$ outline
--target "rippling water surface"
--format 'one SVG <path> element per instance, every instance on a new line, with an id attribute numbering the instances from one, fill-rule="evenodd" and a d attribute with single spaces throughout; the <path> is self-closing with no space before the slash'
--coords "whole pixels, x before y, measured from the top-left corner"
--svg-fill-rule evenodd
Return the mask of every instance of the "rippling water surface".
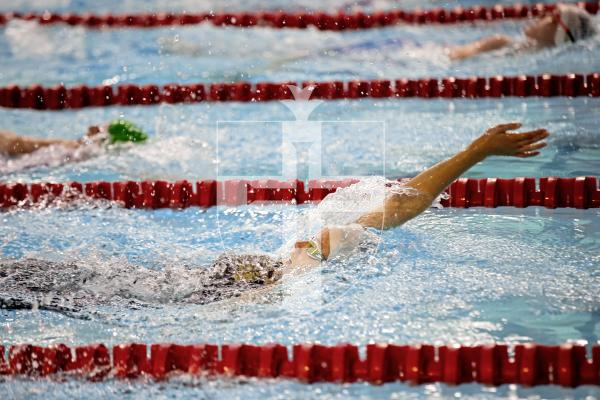
<path id="1" fill-rule="evenodd" d="M 597 122 L 600 117 L 600 100 L 585 98 L 551 98 L 547 99 L 513 99 L 472 101 L 460 100 L 450 102 L 445 100 L 367 101 L 356 102 L 338 101 L 323 103 L 311 115 L 310 120 L 322 121 L 323 159 L 323 176 L 358 175 L 413 176 L 428 166 L 459 151 L 489 127 L 499 122 L 522 121 L 526 130 L 545 126 L 550 132 L 549 145 L 539 157 L 522 160 L 494 157 L 474 167 L 467 175 L 475 177 L 556 176 L 596 175 L 600 169 L 600 145 Z M 26 170 L 8 166 L 4 168 L 4 179 L 19 180 L 43 179 L 57 181 L 84 180 L 164 179 L 169 180 L 215 178 L 219 164 L 219 175 L 258 176 L 282 176 L 282 156 L 281 121 L 294 121 L 294 115 L 282 103 L 275 102 L 266 104 L 236 103 L 175 106 L 98 108 L 54 113 L 3 109 L 0 113 L 4 128 L 25 134 L 76 139 L 82 136 L 88 126 L 123 116 L 142 125 L 152 137 L 144 146 L 123 146 L 105 151 L 85 161 L 49 168 L 42 166 Z M 306 178 L 309 169 L 301 168 L 298 172 L 300 178 Z M 306 150 L 300 154 L 300 163 L 306 163 Z M 248 123 L 243 121 L 266 121 Z"/>
<path id="2" fill-rule="evenodd" d="M 451 62 L 443 51 L 446 47 L 466 43 L 493 34 L 505 34 L 519 41 L 525 21 L 510 21 L 475 24 L 466 31 L 464 25 L 432 26 L 397 26 L 381 29 L 341 32 L 325 32 L 314 29 L 307 30 L 256 28 L 243 29 L 215 27 L 209 24 L 203 25 L 154 29 L 125 29 L 95 30 L 61 25 L 41 26 L 33 22 L 16 20 L 0 28 L 0 56 L 9 57 L 11 68 L 0 70 L 0 83 L 29 84 L 33 82 L 44 84 L 84 84 L 149 83 L 236 81 L 301 81 L 305 80 L 364 79 L 441 76 L 477 76 L 581 72 L 600 71 L 600 39 L 596 37 L 567 46 L 535 52 L 506 52 L 502 55 L 486 55 L 470 60 Z M 43 61 L 44 73 L 40 75 L 36 65 Z M 600 25 L 596 16 L 593 23 Z"/>

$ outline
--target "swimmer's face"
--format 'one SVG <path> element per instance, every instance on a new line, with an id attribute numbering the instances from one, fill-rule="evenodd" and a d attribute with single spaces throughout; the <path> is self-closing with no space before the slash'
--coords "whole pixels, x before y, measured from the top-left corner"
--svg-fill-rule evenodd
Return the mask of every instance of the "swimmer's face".
<path id="1" fill-rule="evenodd" d="M 540 44 L 545 46 L 549 46 L 554 45 L 554 39 L 556 31 L 558 25 L 553 15 L 548 15 L 539 19 L 535 22 L 525 28 L 524 33 L 527 37 L 534 40 Z"/>

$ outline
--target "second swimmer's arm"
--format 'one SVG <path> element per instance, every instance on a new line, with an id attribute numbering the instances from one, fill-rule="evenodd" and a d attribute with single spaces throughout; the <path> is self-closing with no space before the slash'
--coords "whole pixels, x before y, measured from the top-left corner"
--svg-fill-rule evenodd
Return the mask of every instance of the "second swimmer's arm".
<path id="1" fill-rule="evenodd" d="M 68 147 L 75 147 L 79 146 L 78 142 L 70 140 L 56 139 L 46 139 L 29 137 L 17 135 L 11 132 L 0 131 L 0 152 L 6 153 L 10 156 L 14 156 L 31 153 L 40 148 L 55 145 L 60 145 Z"/>
<path id="2" fill-rule="evenodd" d="M 512 42 L 510 38 L 502 35 L 496 35 L 483 38 L 475 42 L 460 46 L 453 47 L 448 50 L 448 56 L 453 60 L 457 60 L 469 58 L 482 53 L 499 49 L 508 45 Z"/>
<path id="3" fill-rule="evenodd" d="M 402 194 L 389 196 L 383 206 L 359 218 L 357 222 L 365 227 L 388 228 L 400 225 L 418 215 L 430 207 L 433 201 L 456 179 L 476 164 L 491 155 L 502 155 L 520 157 L 531 157 L 539 154 L 538 150 L 546 145 L 542 140 L 548 136 L 548 132 L 544 129 L 521 133 L 508 133 L 509 130 L 517 129 L 522 125 L 518 123 L 510 123 L 493 127 L 488 130 L 465 149 L 452 157 L 429 168 L 410 180 L 405 186 L 415 189 L 415 194 Z"/>

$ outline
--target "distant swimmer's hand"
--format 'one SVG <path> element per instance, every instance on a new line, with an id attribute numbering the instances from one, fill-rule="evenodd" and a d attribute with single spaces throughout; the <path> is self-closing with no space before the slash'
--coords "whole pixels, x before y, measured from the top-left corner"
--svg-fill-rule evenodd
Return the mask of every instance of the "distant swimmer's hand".
<path id="1" fill-rule="evenodd" d="M 486 37 L 474 42 L 459 46 L 452 47 L 446 50 L 448 55 L 451 60 L 460 60 L 472 57 L 479 54 L 499 49 L 507 46 L 513 42 L 509 37 L 502 35 L 494 35 L 492 36 Z"/>
<path id="2" fill-rule="evenodd" d="M 547 129 L 539 129 L 520 133 L 508 132 L 522 127 L 522 123 L 509 123 L 495 126 L 489 129 L 481 136 L 470 145 L 468 150 L 474 152 L 479 155 L 482 159 L 488 156 L 496 155 L 505 156 L 511 156 L 525 158 L 536 156 L 540 153 L 539 150 L 548 145 L 543 140 L 549 136 Z"/>

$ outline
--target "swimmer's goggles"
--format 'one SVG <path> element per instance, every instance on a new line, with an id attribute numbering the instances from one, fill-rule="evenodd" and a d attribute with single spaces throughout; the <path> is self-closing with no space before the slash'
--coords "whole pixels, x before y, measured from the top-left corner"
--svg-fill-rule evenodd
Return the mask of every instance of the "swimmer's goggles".
<path id="1" fill-rule="evenodd" d="M 301 249 L 306 252 L 307 256 L 312 259 L 317 261 L 321 261 L 326 260 L 322 253 L 319 241 L 315 239 L 310 239 L 312 240 L 297 242 L 295 246 L 296 248 Z"/>
<path id="2" fill-rule="evenodd" d="M 306 248 L 306 252 L 308 256 L 312 259 L 319 261 L 323 261 L 323 257 L 322 252 L 318 243 L 313 239 L 312 239 L 308 241 L 308 245 Z"/>
<path id="3" fill-rule="evenodd" d="M 132 142 L 137 143 L 146 141 L 148 138 L 147 134 L 136 125 L 129 121 L 123 119 L 119 119 L 110 123 L 107 129 L 110 139 L 111 143 L 122 142 Z"/>

